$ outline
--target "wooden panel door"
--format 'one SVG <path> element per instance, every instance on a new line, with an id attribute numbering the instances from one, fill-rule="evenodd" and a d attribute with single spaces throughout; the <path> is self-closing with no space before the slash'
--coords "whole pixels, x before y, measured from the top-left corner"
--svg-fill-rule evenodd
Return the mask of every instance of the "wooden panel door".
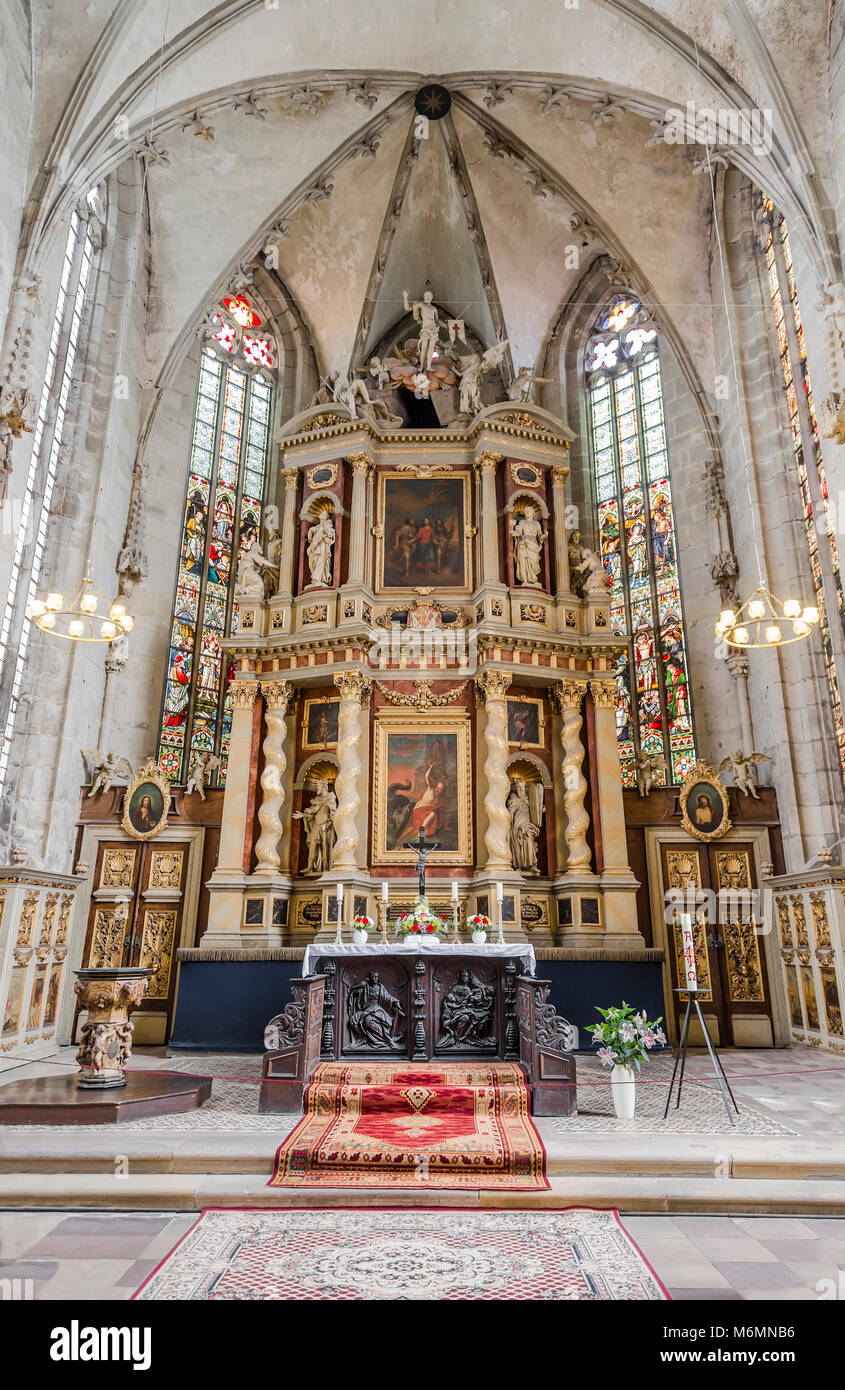
<path id="1" fill-rule="evenodd" d="M 765 938 L 758 934 L 751 893 L 757 888 L 752 845 L 732 842 L 727 844 L 714 843 L 708 846 L 710 881 L 719 905 L 717 927 L 710 933 L 716 937 L 729 1039 L 732 1046 L 773 1046 L 770 999 L 765 957 Z"/>
<path id="2" fill-rule="evenodd" d="M 711 925 L 706 923 L 702 910 L 697 915 L 692 913 L 699 987 L 698 994 L 699 1002 L 714 1044 L 724 1046 L 730 1040 L 723 986 L 719 943 Z M 710 888 L 710 868 L 706 845 L 663 845 L 661 849 L 664 890 L 706 890 Z M 672 1001 L 666 1000 L 667 1011 L 673 1009 L 676 1021 L 676 1039 L 679 1035 L 688 999 L 686 991 L 679 992 L 685 981 L 680 913 L 675 911 L 673 921 L 667 924 L 668 951 L 672 986 Z M 690 1033 L 690 1041 L 694 1046 L 704 1043 L 697 1019 Z"/>
<path id="3" fill-rule="evenodd" d="M 167 1014 L 165 1037 L 169 1036 L 175 988 L 174 956 L 180 937 L 190 842 L 133 843 L 104 841 L 99 844 L 83 957 L 83 968 L 144 965 L 153 968 L 145 998 L 136 1012 Z M 97 898 L 97 890 L 109 890 L 108 898 Z"/>

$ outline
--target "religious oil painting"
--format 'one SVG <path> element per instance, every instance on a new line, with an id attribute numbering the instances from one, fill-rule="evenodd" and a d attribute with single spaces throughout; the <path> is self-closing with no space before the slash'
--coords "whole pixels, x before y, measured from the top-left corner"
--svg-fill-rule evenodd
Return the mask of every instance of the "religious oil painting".
<path id="1" fill-rule="evenodd" d="M 170 790 L 162 771 L 150 760 L 137 773 L 127 788 L 124 798 L 123 827 L 133 838 L 143 840 L 150 839 L 159 834 L 166 824 L 170 806 Z"/>
<path id="2" fill-rule="evenodd" d="M 824 1001 L 828 1032 L 839 1037 L 843 1036 L 843 1026 L 841 1008 L 836 976 L 836 971 L 834 967 L 823 967 L 820 971 L 823 997 Z"/>
<path id="3" fill-rule="evenodd" d="M 57 961 L 52 964 L 48 981 L 43 1026 L 48 1027 L 55 1025 L 57 1016 L 59 994 L 63 967 L 63 963 Z"/>
<path id="4" fill-rule="evenodd" d="M 524 748 L 543 748 L 543 707 L 542 700 L 525 697 L 507 699 L 508 742 Z"/>
<path id="5" fill-rule="evenodd" d="M 803 1028 L 804 1024 L 802 1005 L 797 969 L 793 963 L 785 966 L 786 981 L 788 1002 L 791 1022 L 794 1027 Z"/>
<path id="6" fill-rule="evenodd" d="M 14 966 L 11 972 L 6 1003 L 3 1015 L 2 1034 L 7 1035 L 17 1033 L 20 1028 L 24 991 L 28 970 L 28 966 Z"/>
<path id="7" fill-rule="evenodd" d="M 415 864 L 416 856 L 411 844 L 423 832 L 429 841 L 437 841 L 438 848 L 429 853 L 427 863 L 471 863 L 471 799 L 469 794 L 470 742 L 469 724 L 465 716 L 421 721 L 416 712 L 408 716 L 396 715 L 380 717 L 376 725 L 373 814 L 375 857 L 379 863 Z"/>
<path id="8" fill-rule="evenodd" d="M 336 698 L 307 699 L 304 705 L 302 729 L 303 750 L 317 750 L 337 745 L 340 701 Z"/>
<path id="9" fill-rule="evenodd" d="M 406 589 L 420 587 L 466 591 L 471 585 L 471 558 L 469 537 L 465 534 L 469 513 L 469 473 L 453 473 L 426 478 L 409 477 L 405 472 L 380 474 L 379 576 L 382 589 Z"/>
<path id="10" fill-rule="evenodd" d="M 705 841 L 718 839 L 730 829 L 729 806 L 727 794 L 714 770 L 702 762 L 697 762 L 683 782 L 679 798 L 683 828 L 697 839 Z"/>
<path id="11" fill-rule="evenodd" d="M 820 1031 L 821 1026 L 812 965 L 802 965 L 800 969 L 807 1017 L 807 1026 L 810 1030 Z"/>

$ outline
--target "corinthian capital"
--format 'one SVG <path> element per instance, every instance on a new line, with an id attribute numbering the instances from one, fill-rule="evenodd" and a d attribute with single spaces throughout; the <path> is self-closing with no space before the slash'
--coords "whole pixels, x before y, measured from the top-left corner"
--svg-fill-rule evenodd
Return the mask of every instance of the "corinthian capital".
<path id="1" fill-rule="evenodd" d="M 476 460 L 476 465 L 482 472 L 493 471 L 503 462 L 504 455 L 490 450 L 483 450 L 478 456 Z"/>
<path id="2" fill-rule="evenodd" d="M 574 708 L 579 709 L 586 690 L 586 683 L 570 680 L 562 680 L 554 688 L 554 693 L 561 710 Z"/>
<path id="3" fill-rule="evenodd" d="M 228 692 L 232 699 L 233 710 L 248 710 L 252 708 L 259 691 L 259 682 L 234 681 L 230 686 Z"/>
<path id="4" fill-rule="evenodd" d="M 476 680 L 476 688 L 485 703 L 504 700 L 512 681 L 512 674 L 496 670 L 486 670 Z"/>
<path id="5" fill-rule="evenodd" d="M 355 473 L 363 473 L 367 476 L 373 468 L 374 462 L 370 454 L 363 452 L 345 456 Z"/>
<path id="6" fill-rule="evenodd" d="M 286 490 L 295 490 L 298 484 L 300 470 L 295 467 L 291 467 L 282 469 L 282 475 L 285 485 Z"/>
<path id="7" fill-rule="evenodd" d="M 616 691 L 616 681 L 604 680 L 598 681 L 590 680 L 590 688 L 594 703 L 597 708 L 610 709 L 614 707 Z"/>
<path id="8" fill-rule="evenodd" d="M 291 683 L 285 680 L 268 682 L 261 682 L 261 690 L 268 708 L 281 712 L 284 716 L 288 711 L 296 692 Z"/>
<path id="9" fill-rule="evenodd" d="M 359 671 L 349 671 L 335 674 L 333 680 L 340 693 L 342 699 L 353 701 L 359 705 L 364 705 L 369 702 L 371 687 L 371 678 L 364 673 Z"/>

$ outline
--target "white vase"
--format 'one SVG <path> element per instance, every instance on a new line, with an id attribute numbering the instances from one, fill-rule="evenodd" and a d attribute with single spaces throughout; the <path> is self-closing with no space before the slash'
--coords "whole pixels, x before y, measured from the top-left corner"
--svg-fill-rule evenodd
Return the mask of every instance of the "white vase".
<path id="1" fill-rule="evenodd" d="M 487 935 L 486 930 L 478 929 L 472 930 L 472 940 L 473 944 L 480 945 L 486 943 Z"/>
<path id="2" fill-rule="evenodd" d="M 617 1118 L 627 1120 L 634 1118 L 636 1100 L 635 1077 L 635 1071 L 633 1067 L 616 1064 L 611 1071 L 611 1084 L 614 1106 Z"/>
<path id="3" fill-rule="evenodd" d="M 368 932 L 363 930 L 354 929 L 352 936 L 353 944 L 359 947 L 368 945 Z"/>

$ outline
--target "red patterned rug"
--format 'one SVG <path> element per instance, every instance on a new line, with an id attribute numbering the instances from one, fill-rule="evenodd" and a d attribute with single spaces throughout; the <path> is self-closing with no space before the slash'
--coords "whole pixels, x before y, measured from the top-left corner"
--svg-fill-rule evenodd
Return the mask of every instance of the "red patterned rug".
<path id="1" fill-rule="evenodd" d="M 614 1212 L 574 1209 L 560 1211 L 435 1209 L 394 1209 L 369 1207 L 336 1209 L 208 1210 L 134 1296 L 140 1300 L 437 1300 L 618 1300 L 659 1301 L 669 1296 Z"/>
<path id="2" fill-rule="evenodd" d="M 278 1149 L 271 1186 L 470 1188 L 521 1191 L 547 1188 L 544 1147 L 530 1117 L 529 1094 L 522 1069 L 515 1063 L 463 1064 L 326 1063 L 318 1065 L 306 1095 L 305 1115 Z"/>

